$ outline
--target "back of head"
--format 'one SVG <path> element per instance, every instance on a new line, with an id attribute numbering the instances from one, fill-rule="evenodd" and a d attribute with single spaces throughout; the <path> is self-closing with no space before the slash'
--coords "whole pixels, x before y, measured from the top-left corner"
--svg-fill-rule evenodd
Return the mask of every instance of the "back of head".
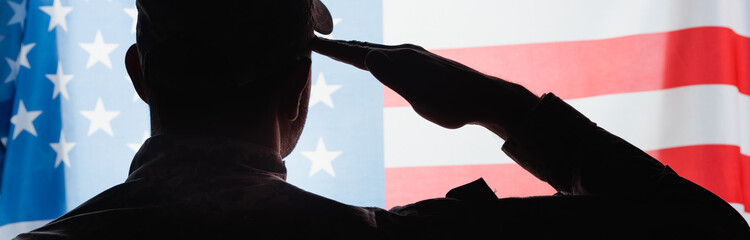
<path id="1" fill-rule="evenodd" d="M 241 69 L 242 75 L 225 84 L 244 85 L 284 68 L 285 62 L 304 51 L 307 43 L 312 35 L 311 0 L 216 0 L 208 1 L 186 0 L 136 0 L 139 12 L 137 41 L 146 77 L 173 69 L 169 68 L 177 63 L 189 66 L 197 62 L 199 66 L 220 67 L 212 70 L 212 74 L 222 74 Z M 187 69 L 179 65 L 178 70 L 188 70 L 194 72 L 198 72 L 208 67 Z M 203 82 L 203 85 L 212 86 L 217 81 Z"/>
<path id="2" fill-rule="evenodd" d="M 279 76 L 283 76 L 297 58 L 309 56 L 308 43 L 313 36 L 315 6 L 319 4 L 318 0 L 214 0 L 210 1 L 188 0 L 136 0 L 138 11 L 137 42 L 141 63 L 144 89 L 149 98 L 153 118 L 164 118 L 153 114 L 166 115 L 177 114 L 182 111 L 197 111 L 202 106 L 210 107 L 212 111 L 224 111 L 215 107 L 225 106 L 229 112 L 235 104 L 245 104 L 249 101 L 263 101 L 277 83 Z"/>

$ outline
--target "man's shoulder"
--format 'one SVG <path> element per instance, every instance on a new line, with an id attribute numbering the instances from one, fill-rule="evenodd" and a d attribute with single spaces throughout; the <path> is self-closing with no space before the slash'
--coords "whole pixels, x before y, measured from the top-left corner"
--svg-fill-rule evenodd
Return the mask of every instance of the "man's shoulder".
<path id="1" fill-rule="evenodd" d="M 338 227 L 353 229 L 360 232 L 367 231 L 374 231 L 374 215 L 371 209 L 357 207 L 345 204 L 302 190 L 280 179 L 269 178 L 262 181 L 243 179 L 235 176 L 212 179 L 202 179 L 203 183 L 199 181 L 166 179 L 133 179 L 104 191 L 63 216 L 32 232 L 20 235 L 17 239 L 81 239 L 98 238 L 111 239 L 202 238 L 213 238 L 230 234 L 240 234 L 245 235 L 252 231 L 255 235 L 272 234 L 280 236 L 327 231 L 334 231 Z M 288 232 L 288 228 L 298 228 L 300 232 Z"/>

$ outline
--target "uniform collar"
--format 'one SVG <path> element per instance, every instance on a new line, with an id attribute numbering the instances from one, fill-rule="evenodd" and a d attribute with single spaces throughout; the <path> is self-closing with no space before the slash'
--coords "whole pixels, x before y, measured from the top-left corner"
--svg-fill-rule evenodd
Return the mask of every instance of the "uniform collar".
<path id="1" fill-rule="evenodd" d="M 278 152 L 263 146 L 235 138 L 189 135 L 157 135 L 146 140 L 135 156 L 131 164 L 129 179 L 156 175 L 183 174 L 199 173 L 208 174 L 217 171 L 224 173 L 228 172 L 241 174 L 245 172 L 264 173 L 286 179 L 286 168 Z"/>

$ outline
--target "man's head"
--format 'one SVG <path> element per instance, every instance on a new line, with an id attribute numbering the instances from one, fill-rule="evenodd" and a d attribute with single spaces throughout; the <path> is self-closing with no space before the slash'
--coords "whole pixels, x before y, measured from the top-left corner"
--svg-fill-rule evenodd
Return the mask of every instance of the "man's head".
<path id="1" fill-rule="evenodd" d="M 252 128 L 262 125 L 277 124 L 281 153 L 288 154 L 296 143 L 304 123 L 309 95 L 310 40 L 314 37 L 313 29 L 326 33 L 332 30 L 330 16 L 324 6 L 317 0 L 217 0 L 209 1 L 187 0 L 136 0 L 138 10 L 137 43 L 128 52 L 126 59 L 128 71 L 139 95 L 151 106 L 152 132 L 157 133 L 182 133 L 194 131 L 217 132 L 223 128 L 239 128 L 235 131 L 262 131 Z"/>

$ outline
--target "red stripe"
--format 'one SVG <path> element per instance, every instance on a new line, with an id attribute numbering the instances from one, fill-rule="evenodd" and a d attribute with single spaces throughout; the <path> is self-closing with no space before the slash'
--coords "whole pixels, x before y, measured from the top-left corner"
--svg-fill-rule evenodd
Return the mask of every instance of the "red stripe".
<path id="1" fill-rule="evenodd" d="M 545 183 L 538 180 L 515 164 L 442 166 L 422 167 L 385 168 L 386 185 L 386 207 L 389 208 L 431 198 L 442 197 L 451 189 L 479 178 L 483 177 L 499 197 L 546 195 L 554 193 L 553 189 Z M 729 202 L 742 203 L 746 206 L 750 206 L 750 191 L 746 191 L 750 186 L 750 175 L 743 175 L 743 172 L 750 173 L 750 157 L 741 154 L 738 146 L 720 145 L 700 145 L 649 151 L 648 153 L 671 167 L 679 174 L 711 191 Z"/>
<path id="2" fill-rule="evenodd" d="M 499 197 L 542 195 L 554 194 L 555 190 L 545 183 L 538 180 L 519 166 L 515 164 L 498 164 L 496 165 L 474 165 L 452 166 L 415 167 L 385 168 L 386 209 L 396 206 L 412 203 L 425 199 L 443 197 L 452 188 L 468 183 L 481 177 L 486 181 Z"/>
<path id="3" fill-rule="evenodd" d="M 737 86 L 743 94 L 750 94 L 750 38 L 739 35 L 725 27 L 700 27 L 670 32 L 637 35 L 601 40 L 564 42 L 432 50 L 435 53 L 460 62 L 487 74 L 522 84 L 535 93 L 553 92 L 564 99 L 570 99 L 610 94 L 656 90 L 700 84 L 725 84 Z M 385 107 L 409 106 L 407 102 L 386 87 L 384 95 Z"/>
<path id="4" fill-rule="evenodd" d="M 724 145 L 697 145 L 649 151 L 647 153 L 669 166 L 680 175 L 709 190 L 722 198 L 728 202 L 740 203 L 750 207 L 750 156 L 742 155 L 738 146 Z"/>

